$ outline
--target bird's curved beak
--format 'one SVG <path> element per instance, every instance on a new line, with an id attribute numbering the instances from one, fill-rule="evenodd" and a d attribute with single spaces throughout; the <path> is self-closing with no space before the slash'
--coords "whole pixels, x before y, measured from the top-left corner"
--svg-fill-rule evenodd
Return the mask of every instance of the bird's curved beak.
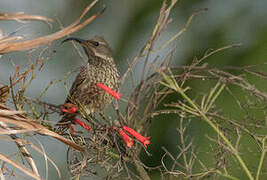
<path id="1" fill-rule="evenodd" d="M 81 44 L 85 43 L 87 41 L 80 38 L 71 37 L 69 38 L 68 38 L 62 41 L 61 44 L 62 44 L 68 41 L 72 41 L 72 40 L 77 42 Z"/>

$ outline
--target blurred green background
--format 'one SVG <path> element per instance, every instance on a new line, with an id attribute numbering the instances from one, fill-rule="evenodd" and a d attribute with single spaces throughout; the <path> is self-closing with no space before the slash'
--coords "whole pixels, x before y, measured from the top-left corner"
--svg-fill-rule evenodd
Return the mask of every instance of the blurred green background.
<path id="1" fill-rule="evenodd" d="M 160 40 L 162 43 L 182 29 L 190 15 L 196 10 L 208 8 L 208 11 L 198 14 L 193 20 L 188 30 L 178 39 L 174 43 L 176 47 L 173 65 L 189 64 L 195 56 L 200 58 L 209 48 L 216 49 L 230 44 L 241 43 L 240 47 L 221 52 L 206 60 L 209 64 L 219 66 L 229 65 L 236 66 L 242 66 L 266 63 L 267 51 L 267 0 L 261 0 L 200 0 L 178 1 L 170 16 L 173 20 Z M 92 12 L 96 12 L 105 5 L 107 10 L 97 19 L 86 27 L 71 36 L 88 39 L 94 35 L 102 35 L 110 43 L 121 74 L 125 72 L 128 64 L 141 48 L 149 37 L 158 17 L 162 0 L 133 1 L 127 0 L 105 0 L 99 2 Z M 58 18 L 65 27 L 78 18 L 83 10 L 92 1 L 84 0 L 48 0 L 44 1 L 28 0 L 0 0 L 1 12 L 21 12 L 45 16 L 54 19 Z M 50 57 L 42 71 L 33 82 L 26 94 L 31 97 L 37 97 L 50 81 L 58 79 L 83 64 L 71 42 L 60 46 L 60 41 L 56 41 L 51 46 L 51 50 L 55 50 L 55 53 L 50 53 Z M 159 165 L 163 152 L 160 147 L 164 146 L 172 153 L 179 153 L 176 146 L 180 144 L 176 130 L 178 123 L 178 117 L 174 115 L 160 116 L 154 119 L 149 134 L 152 138 L 152 143 L 148 149 L 152 156 L 146 156 L 143 152 L 145 165 L 154 166 Z M 24 35 L 30 39 L 58 31 L 60 28 L 55 19 L 52 30 L 46 24 L 39 22 L 28 22 L 24 23 L 5 21 L 0 22 L 0 29 L 6 34 L 16 31 L 16 35 Z M 194 121 L 186 132 L 186 136 L 193 138 L 196 149 L 200 149 L 200 157 L 206 158 L 210 156 L 210 151 L 205 134 L 213 133 L 203 121 Z M 49 156 L 54 159 L 62 171 L 64 178 L 68 179 L 66 164 L 66 148 L 51 138 L 46 138 L 43 142 Z M 4 55 L 0 60 L 0 82 L 8 84 L 10 75 L 13 71 L 12 66 L 9 59 L 25 67 L 27 62 L 25 58 L 26 52 L 18 52 Z M 43 98 L 44 101 L 56 104 L 63 103 L 67 93 L 62 83 L 50 88 Z M 203 85 L 198 82 L 192 82 L 194 90 L 191 94 L 203 92 Z M 252 79 L 253 83 L 266 93 L 267 85 Z M 56 170 L 49 168 L 49 179 L 56 179 Z M 232 103 L 229 96 L 221 105 L 225 107 Z M 70 87 L 75 75 L 71 75 L 66 85 Z M 228 112 L 234 116 L 238 116 L 239 112 L 230 110 Z M 3 149 L 1 144 L 1 151 L 10 152 L 10 146 Z M 45 168 L 44 161 L 40 159 L 41 168 Z M 240 177 L 246 179 L 245 174 L 234 174 Z M 171 96 L 166 101 L 171 102 L 175 98 Z M 127 84 L 123 89 L 123 93 L 127 93 Z M 264 65 L 261 70 L 266 71 Z M 136 73 L 137 80 L 140 73 Z M 159 56 L 164 56 L 164 51 Z M 159 174 L 154 174 L 155 179 Z"/>

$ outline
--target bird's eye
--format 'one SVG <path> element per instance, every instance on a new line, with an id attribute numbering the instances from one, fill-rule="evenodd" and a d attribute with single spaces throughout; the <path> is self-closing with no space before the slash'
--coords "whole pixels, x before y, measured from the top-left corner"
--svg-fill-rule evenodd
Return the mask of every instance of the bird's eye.
<path id="1" fill-rule="evenodd" d="M 95 46 L 99 46 L 99 42 L 94 41 L 93 44 Z"/>

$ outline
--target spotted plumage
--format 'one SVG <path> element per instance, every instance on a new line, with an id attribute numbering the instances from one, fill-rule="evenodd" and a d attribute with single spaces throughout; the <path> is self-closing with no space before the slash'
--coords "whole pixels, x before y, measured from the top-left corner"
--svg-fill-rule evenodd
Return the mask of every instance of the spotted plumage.
<path id="1" fill-rule="evenodd" d="M 108 44 L 103 37 L 96 36 L 89 40 L 84 40 L 77 38 L 68 38 L 62 42 L 65 42 L 71 40 L 77 41 L 83 48 L 85 52 L 88 57 L 88 63 L 80 68 L 80 71 L 72 85 L 65 103 L 71 103 L 75 105 L 80 109 L 84 110 L 87 114 L 95 113 L 99 113 L 109 104 L 110 104 L 113 98 L 110 94 L 100 89 L 96 85 L 97 83 L 101 83 L 109 87 L 115 91 L 117 91 L 119 87 L 119 73 L 113 58 L 112 56 L 112 52 Z M 71 119 L 75 116 L 73 115 L 64 114 L 62 119 L 58 123 L 59 126 L 61 124 L 65 126 L 71 123 Z"/>

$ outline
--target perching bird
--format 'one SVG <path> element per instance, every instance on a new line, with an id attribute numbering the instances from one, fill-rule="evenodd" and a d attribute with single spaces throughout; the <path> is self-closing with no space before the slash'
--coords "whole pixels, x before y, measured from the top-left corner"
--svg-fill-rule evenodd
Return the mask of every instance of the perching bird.
<path id="1" fill-rule="evenodd" d="M 62 43 L 72 40 L 78 42 L 83 48 L 85 52 L 88 57 L 88 61 L 86 65 L 81 67 L 80 71 L 72 85 L 65 103 L 72 103 L 80 109 L 84 111 L 88 114 L 96 113 L 100 113 L 108 104 L 110 104 L 113 98 L 111 95 L 97 87 L 97 83 L 101 83 L 114 90 L 117 91 L 119 87 L 119 73 L 116 65 L 113 58 L 111 49 L 108 44 L 103 37 L 98 36 L 94 36 L 91 40 L 85 40 L 78 38 L 73 38 L 73 37 L 65 39 Z M 68 127 L 72 122 L 75 116 L 70 114 L 64 114 L 63 118 L 56 124 L 62 127 Z"/>

